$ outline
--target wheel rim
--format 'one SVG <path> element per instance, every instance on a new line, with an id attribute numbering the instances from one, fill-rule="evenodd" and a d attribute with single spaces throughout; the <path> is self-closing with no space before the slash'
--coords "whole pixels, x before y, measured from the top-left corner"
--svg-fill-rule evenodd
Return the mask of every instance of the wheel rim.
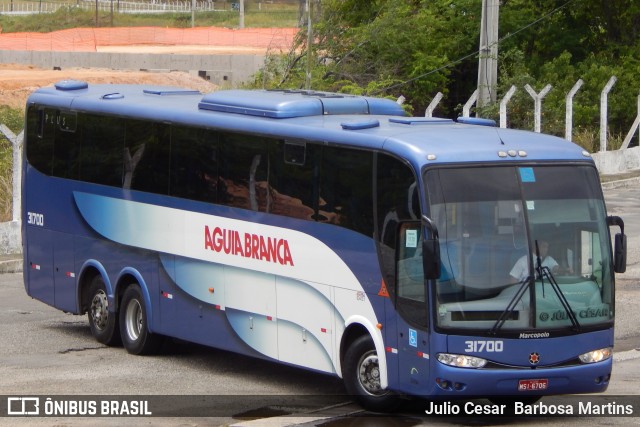
<path id="1" fill-rule="evenodd" d="M 360 359 L 358 366 L 358 380 L 364 391 L 371 395 L 379 396 L 385 393 L 381 388 L 380 378 L 379 363 L 376 352 L 372 350 L 364 354 Z"/>
<path id="2" fill-rule="evenodd" d="M 97 329 L 102 331 L 107 327 L 109 314 L 108 311 L 108 301 L 106 293 L 102 290 L 99 290 L 94 296 L 91 302 L 90 312 L 93 323 Z"/>
<path id="3" fill-rule="evenodd" d="M 143 324 L 143 318 L 141 305 L 137 299 L 132 299 L 129 303 L 126 310 L 126 319 L 125 319 L 127 335 L 131 341 L 135 341 L 139 339 L 142 330 Z"/>

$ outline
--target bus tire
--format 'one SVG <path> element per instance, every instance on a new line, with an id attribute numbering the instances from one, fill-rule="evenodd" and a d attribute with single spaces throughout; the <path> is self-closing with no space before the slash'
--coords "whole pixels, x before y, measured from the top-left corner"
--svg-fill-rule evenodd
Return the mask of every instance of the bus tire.
<path id="1" fill-rule="evenodd" d="M 152 354 L 157 352 L 162 344 L 162 336 L 150 332 L 148 328 L 147 319 L 147 309 L 144 302 L 140 288 L 136 285 L 129 285 L 125 291 L 121 302 L 119 314 L 120 331 L 123 345 L 129 354 L 141 355 Z"/>
<path id="2" fill-rule="evenodd" d="M 368 410 L 376 412 L 388 412 L 397 408 L 400 402 L 399 396 L 388 390 L 384 390 L 380 388 L 380 379 L 378 358 L 373 341 L 369 335 L 363 335 L 355 340 L 347 349 L 343 361 L 343 379 L 347 393 L 353 397 L 362 407 Z"/>
<path id="3" fill-rule="evenodd" d="M 96 275 L 90 282 L 88 293 L 88 300 L 87 313 L 90 329 L 93 336 L 100 343 L 110 346 L 116 346 L 121 344 L 120 331 L 118 321 L 118 313 L 114 311 L 109 311 L 109 306 L 105 282 L 101 275 Z"/>

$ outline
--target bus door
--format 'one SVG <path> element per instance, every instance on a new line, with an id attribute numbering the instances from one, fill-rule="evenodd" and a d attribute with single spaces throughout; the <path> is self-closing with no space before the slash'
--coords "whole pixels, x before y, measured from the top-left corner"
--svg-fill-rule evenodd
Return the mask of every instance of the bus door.
<path id="1" fill-rule="evenodd" d="M 423 269 L 422 252 L 422 234 L 420 222 L 413 221 L 400 223 L 398 231 L 398 243 L 396 247 L 396 273 L 395 302 L 397 317 L 396 323 L 398 359 L 398 378 L 401 384 L 415 389 L 416 394 L 425 388 L 429 375 L 429 361 L 430 353 L 428 331 L 428 310 L 426 286 Z"/>

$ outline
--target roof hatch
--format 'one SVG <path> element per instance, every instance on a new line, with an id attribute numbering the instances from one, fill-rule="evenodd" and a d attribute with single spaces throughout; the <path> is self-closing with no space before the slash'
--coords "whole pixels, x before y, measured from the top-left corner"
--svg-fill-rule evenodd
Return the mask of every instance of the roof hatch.
<path id="1" fill-rule="evenodd" d="M 491 119 L 482 118 L 474 117 L 458 117 L 457 120 L 458 123 L 476 125 L 484 126 L 495 127 L 497 126 L 495 120 Z"/>
<path id="2" fill-rule="evenodd" d="M 84 89 L 88 89 L 88 83 L 84 81 L 74 80 L 63 80 L 55 83 L 54 86 L 57 90 L 64 91 L 68 91 Z"/>
<path id="3" fill-rule="evenodd" d="M 324 92 L 280 90 L 276 91 L 224 90 L 205 95 L 199 104 L 199 109 L 214 111 L 274 118 L 287 118 L 328 115 L 373 114 L 404 115 L 404 111 L 401 106 L 390 100 Z"/>

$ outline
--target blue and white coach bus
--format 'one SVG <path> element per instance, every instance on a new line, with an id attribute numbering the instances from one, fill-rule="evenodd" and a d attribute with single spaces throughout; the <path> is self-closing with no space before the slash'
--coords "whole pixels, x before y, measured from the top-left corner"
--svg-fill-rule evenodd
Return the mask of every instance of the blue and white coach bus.
<path id="1" fill-rule="evenodd" d="M 24 278 L 27 294 L 68 313 L 87 314 L 92 335 L 102 344 L 123 345 L 130 354 L 153 353 L 167 336 L 335 375 L 344 379 L 346 390 L 368 409 L 388 409 L 400 394 L 445 399 L 484 396 L 497 400 L 504 396 L 531 401 L 550 394 L 603 392 L 610 381 L 614 335 L 614 272 L 625 272 L 626 241 L 622 219 L 607 216 L 597 170 L 587 151 L 556 137 L 488 126 L 480 119 L 457 120 L 405 116 L 401 106 L 390 100 L 306 91 L 222 91 L 206 94 L 177 88 L 130 85 L 92 85 L 79 81 L 65 81 L 35 91 L 27 101 L 23 201 Z M 611 225 L 620 231 L 612 240 Z"/>

